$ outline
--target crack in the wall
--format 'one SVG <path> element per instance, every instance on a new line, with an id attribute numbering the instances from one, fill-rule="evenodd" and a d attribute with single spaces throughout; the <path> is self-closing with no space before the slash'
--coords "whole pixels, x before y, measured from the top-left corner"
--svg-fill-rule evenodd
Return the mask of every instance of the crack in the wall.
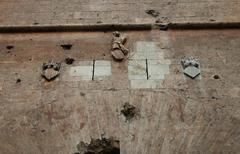
<path id="1" fill-rule="evenodd" d="M 94 81 L 95 69 L 95 60 L 93 60 L 93 67 L 92 71 L 93 69 L 92 74 L 92 81 Z"/>

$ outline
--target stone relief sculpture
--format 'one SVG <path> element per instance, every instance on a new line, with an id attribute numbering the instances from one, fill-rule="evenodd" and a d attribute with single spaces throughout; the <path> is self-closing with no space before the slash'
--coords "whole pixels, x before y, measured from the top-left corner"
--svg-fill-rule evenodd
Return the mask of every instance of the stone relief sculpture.
<path id="1" fill-rule="evenodd" d="M 41 74 L 43 78 L 44 78 L 48 81 L 52 81 L 53 80 L 58 76 L 59 76 L 60 73 L 61 63 L 56 63 L 52 61 L 51 61 L 47 63 L 43 63 L 42 68 L 42 74 Z"/>
<path id="2" fill-rule="evenodd" d="M 117 31 L 115 32 L 113 32 L 113 38 L 112 49 L 111 53 L 114 59 L 119 61 L 123 60 L 128 53 L 129 51 L 129 49 L 128 49 L 124 46 L 127 40 L 127 37 L 123 36 Z"/>

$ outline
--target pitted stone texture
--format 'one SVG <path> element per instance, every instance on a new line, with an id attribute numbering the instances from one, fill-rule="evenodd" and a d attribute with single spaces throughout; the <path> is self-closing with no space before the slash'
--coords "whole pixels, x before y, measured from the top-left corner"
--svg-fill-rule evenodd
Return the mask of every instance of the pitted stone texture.
<path id="1" fill-rule="evenodd" d="M 164 50 L 164 59 L 171 59 L 170 72 L 163 81 L 163 89 L 131 89 L 129 84 L 126 63 L 112 62 L 112 79 L 101 82 L 83 81 L 78 82 L 61 80 L 62 76 L 67 72 L 65 68 L 78 66 L 78 60 L 111 59 L 110 54 L 103 56 L 103 51 L 109 52 L 111 33 L 92 32 L 88 33 L 83 32 L 77 33 L 48 33 L 40 34 L 32 33 L 24 34 L 20 33 L 0 35 L 0 85 L 3 89 L 0 93 L 0 153 L 7 154 L 25 153 L 30 154 L 72 154 L 77 152 L 76 146 L 81 140 L 90 144 L 91 138 L 110 137 L 118 137 L 120 141 L 121 154 L 173 154 L 177 153 L 202 154 L 237 154 L 240 150 L 240 142 L 239 138 L 240 130 L 240 76 L 240 51 L 240 30 L 185 30 L 183 31 L 169 31 L 164 33 L 170 33 L 171 39 L 169 44 L 171 48 L 169 51 Z M 60 74 L 60 81 L 47 83 L 40 78 L 42 62 L 53 58 L 59 62 L 67 57 L 73 57 L 76 61 L 71 65 L 62 64 L 62 68 Z M 197 57 L 201 60 L 202 80 L 185 80 L 180 63 L 181 58 L 189 55 Z M 158 43 L 162 41 L 162 32 L 155 31 L 149 32 L 130 31 L 126 33 L 131 36 L 131 40 L 153 40 Z M 122 106 L 127 102 L 139 109 L 139 117 L 130 122 L 125 122 L 125 118 L 120 113 Z M 74 48 L 69 52 L 64 51 L 56 45 L 63 41 L 74 42 Z M 15 45 L 14 50 L 8 54 L 5 47 L 9 44 Z M 22 83 L 16 83 L 17 78 L 22 79 Z M 213 75 L 219 75 L 220 79 L 214 79 Z M 141 84 L 135 81 L 131 84 Z M 30 57 L 33 61 L 27 61 Z M 155 85 L 161 87 L 160 83 Z M 140 80 L 144 85 L 145 81 Z"/>
<path id="2" fill-rule="evenodd" d="M 139 24 L 148 23 L 152 24 L 158 21 L 158 22 L 187 23 L 216 22 L 240 22 L 240 2 L 236 0 L 207 0 L 203 1 L 177 0 L 168 1 L 164 0 L 135 0 L 131 1 L 123 0 L 53 0 L 1 0 L 0 10 L 0 26 L 11 26 L 18 25 L 16 26 L 39 25 L 69 25 L 78 24 L 82 25 L 95 24 Z M 145 11 L 151 9 L 156 10 L 160 15 L 156 18 L 145 13 Z"/>

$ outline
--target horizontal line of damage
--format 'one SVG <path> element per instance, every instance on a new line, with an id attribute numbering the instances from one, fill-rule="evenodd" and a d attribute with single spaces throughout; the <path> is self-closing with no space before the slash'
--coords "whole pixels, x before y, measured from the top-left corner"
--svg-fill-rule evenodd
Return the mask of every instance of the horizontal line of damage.
<path id="1" fill-rule="evenodd" d="M 171 29 L 236 29 L 240 28 L 240 22 L 230 22 L 226 23 L 218 22 L 210 22 L 206 23 L 179 23 L 159 24 L 144 23 L 142 24 L 102 24 L 82 25 L 39 25 L 19 26 L 0 26 L 0 33 L 11 33 L 32 32 L 59 32 L 90 31 L 102 31 L 127 30 L 146 30 L 157 29 L 161 29 L 161 27 L 164 27 L 164 30 Z"/>

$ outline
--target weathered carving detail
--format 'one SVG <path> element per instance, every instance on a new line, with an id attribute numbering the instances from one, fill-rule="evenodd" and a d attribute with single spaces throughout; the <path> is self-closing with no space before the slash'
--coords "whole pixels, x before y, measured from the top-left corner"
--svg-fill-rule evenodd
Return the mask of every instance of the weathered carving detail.
<path id="1" fill-rule="evenodd" d="M 129 49 L 128 49 L 124 46 L 127 40 L 127 37 L 123 36 L 117 31 L 113 33 L 113 38 L 112 49 L 111 53 L 113 57 L 115 60 L 119 60 L 120 61 L 124 59 L 125 55 L 127 55 L 129 51 Z"/>
<path id="2" fill-rule="evenodd" d="M 191 57 L 187 57 L 189 58 L 182 59 L 181 61 L 184 71 L 183 70 L 184 74 L 185 74 L 193 79 L 195 78 L 201 73 L 200 68 L 200 64 L 198 59 Z"/>
<path id="3" fill-rule="evenodd" d="M 51 81 L 53 80 L 58 76 L 59 76 L 60 73 L 61 63 L 55 63 L 52 61 L 51 61 L 47 63 L 43 63 L 42 68 L 42 77 L 46 79 L 47 81 Z"/>

